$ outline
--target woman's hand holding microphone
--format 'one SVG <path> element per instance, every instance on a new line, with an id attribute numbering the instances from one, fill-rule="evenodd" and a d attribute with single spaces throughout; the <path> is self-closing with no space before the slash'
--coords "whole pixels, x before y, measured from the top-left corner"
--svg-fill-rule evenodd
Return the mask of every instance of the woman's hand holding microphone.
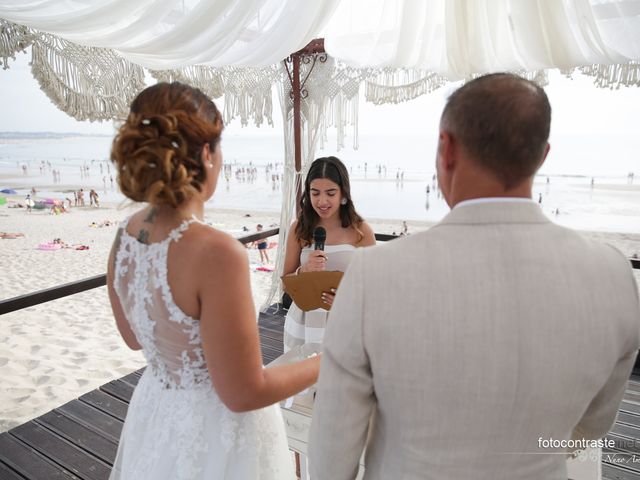
<path id="1" fill-rule="evenodd" d="M 323 250 L 314 250 L 309 253 L 309 257 L 307 261 L 299 270 L 299 272 L 305 272 L 324 271 L 326 268 L 327 258 Z"/>

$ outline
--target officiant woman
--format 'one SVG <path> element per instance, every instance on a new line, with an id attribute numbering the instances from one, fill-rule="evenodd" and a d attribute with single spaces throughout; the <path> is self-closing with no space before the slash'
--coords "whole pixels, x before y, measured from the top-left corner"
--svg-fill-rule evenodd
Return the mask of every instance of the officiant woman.
<path id="1" fill-rule="evenodd" d="M 356 248 L 375 245 L 375 237 L 371 228 L 356 211 L 351 195 L 349 178 L 346 167 L 338 158 L 332 156 L 315 159 L 309 170 L 300 202 L 300 215 L 291 226 L 287 240 L 283 275 L 295 275 L 301 272 L 328 271 L 345 271 Z M 320 350 L 329 311 L 321 309 L 305 312 L 292 302 L 285 320 L 284 335 L 284 352 L 306 343 L 316 344 Z M 324 250 L 314 249 L 313 231 L 319 226 L 327 230 Z M 335 291 L 323 292 L 322 301 L 329 309 L 335 295 Z"/>

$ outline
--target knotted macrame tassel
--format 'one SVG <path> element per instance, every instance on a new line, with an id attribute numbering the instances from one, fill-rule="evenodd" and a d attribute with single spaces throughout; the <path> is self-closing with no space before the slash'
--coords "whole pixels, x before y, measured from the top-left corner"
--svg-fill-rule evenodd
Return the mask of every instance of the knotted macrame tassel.
<path id="1" fill-rule="evenodd" d="M 431 92 L 439 88 L 447 83 L 447 79 L 444 77 L 431 72 L 411 69 L 383 69 L 383 70 L 365 82 L 365 95 L 366 101 L 371 102 L 377 105 L 388 103 L 401 103 Z"/>
<path id="2" fill-rule="evenodd" d="M 213 99 L 221 97 L 224 93 L 224 73 L 223 69 L 199 65 L 193 65 L 182 69 L 164 70 L 149 70 L 149 72 L 157 81 L 170 83 L 175 81 L 187 84 L 200 89 L 204 93 L 209 97 Z"/>
<path id="3" fill-rule="evenodd" d="M 93 47 L 86 47 L 75 44 L 49 34 L 37 34 L 32 46 L 32 73 L 43 91 L 58 108 L 77 120 L 103 121 L 126 116 L 132 99 L 145 87 L 143 69 L 118 56 L 113 50 Z"/>
<path id="4" fill-rule="evenodd" d="M 33 32 L 29 28 L 9 22 L 0 18 L 0 62 L 4 70 L 9 68 L 8 60 L 11 59 L 15 60 L 16 53 L 25 51 L 27 47 L 31 45 L 35 36 Z"/>
<path id="5" fill-rule="evenodd" d="M 626 64 L 602 65 L 595 65 L 580 67 L 579 71 L 585 75 L 593 77 L 595 85 L 602 88 L 618 89 L 622 86 L 640 86 L 640 63 L 633 61 Z"/>

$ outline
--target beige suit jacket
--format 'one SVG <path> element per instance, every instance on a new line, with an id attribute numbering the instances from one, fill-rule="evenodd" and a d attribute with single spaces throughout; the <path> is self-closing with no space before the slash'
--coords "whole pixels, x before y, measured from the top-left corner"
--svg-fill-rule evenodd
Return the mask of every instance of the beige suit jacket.
<path id="1" fill-rule="evenodd" d="M 640 342 L 640 309 L 637 288 L 628 260 L 613 247 L 594 242 L 547 220 L 536 203 L 487 203 L 460 206 L 430 230 L 379 246 L 357 251 L 341 284 L 329 318 L 310 439 L 310 466 L 313 480 L 354 479 L 365 442 L 370 414 L 376 414 L 365 458 L 365 479 L 536 479 L 566 479 L 566 457 L 557 450 L 540 448 L 541 440 L 567 440 L 573 435 L 593 439 L 604 436 L 614 421 Z"/>

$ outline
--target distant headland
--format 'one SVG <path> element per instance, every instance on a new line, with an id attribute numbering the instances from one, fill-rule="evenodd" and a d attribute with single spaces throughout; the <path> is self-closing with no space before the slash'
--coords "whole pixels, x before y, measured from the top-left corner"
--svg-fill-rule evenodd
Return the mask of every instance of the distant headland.
<path id="1" fill-rule="evenodd" d="M 48 139 L 59 139 L 83 137 L 109 137 L 114 135 L 95 133 L 63 132 L 49 132 L 45 131 L 31 132 L 3 131 L 0 131 L 0 140 L 25 140 Z"/>

